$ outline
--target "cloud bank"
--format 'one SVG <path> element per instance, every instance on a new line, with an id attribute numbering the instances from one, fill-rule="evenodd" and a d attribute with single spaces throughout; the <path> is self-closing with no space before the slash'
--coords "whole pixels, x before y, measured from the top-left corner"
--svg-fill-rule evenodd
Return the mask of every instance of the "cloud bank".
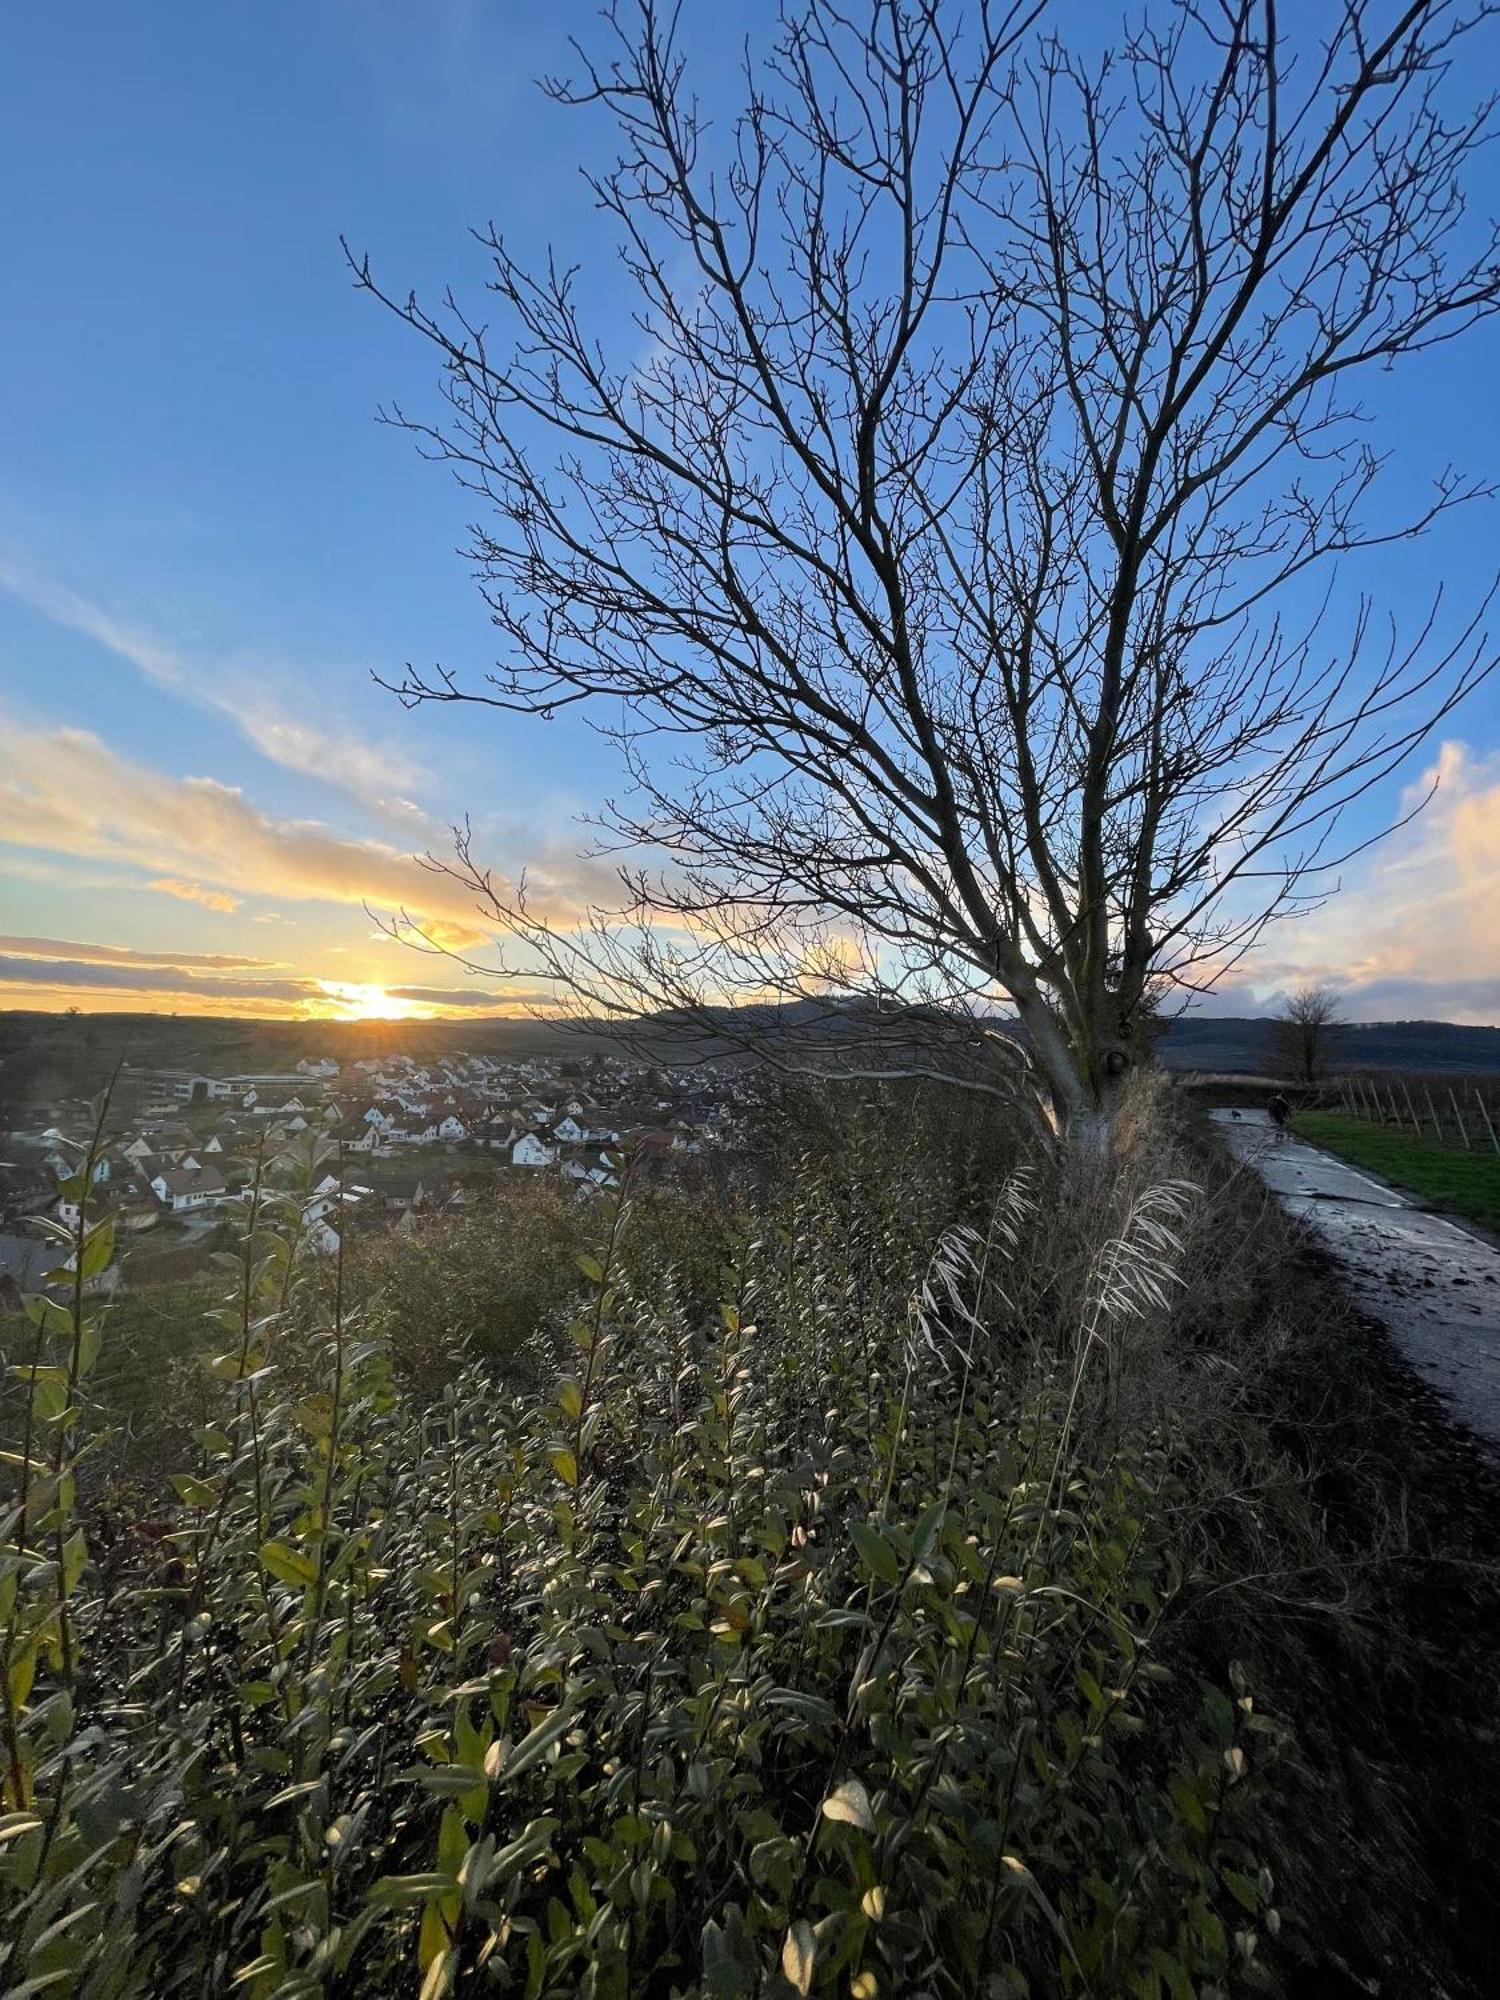
<path id="1" fill-rule="evenodd" d="M 455 948 L 483 945 L 487 938 L 469 893 L 452 879 L 387 842 L 342 836 L 319 822 L 277 818 L 257 808 L 242 791 L 208 778 L 174 778 L 119 756 L 95 735 L 78 729 L 32 730 L 11 719 L 6 725 L 7 757 L 0 771 L 0 842 L 83 859 L 132 862 L 148 871 L 148 884 L 209 885 L 215 892 L 373 908 L 393 916 L 404 910 Z M 562 922 L 581 912 L 588 892 L 587 864 L 572 881 L 560 869 L 535 881 L 532 902 Z"/>
<path id="2" fill-rule="evenodd" d="M 448 951 L 483 954 L 491 939 L 466 890 L 451 877 L 387 842 L 347 837 L 318 822 L 279 818 L 257 807 L 242 791 L 207 778 L 176 778 L 120 756 L 97 736 L 79 729 L 31 729 L 0 712 L 8 755 L 0 768 L 0 844 L 61 859 L 91 880 L 100 861 L 110 864 L 112 882 L 154 891 L 231 917 L 248 897 L 373 911 L 396 930 L 407 927 Z M 107 943 L 18 936 L 0 939 L 0 999 L 19 1006 L 147 1008 L 274 1014 L 338 1011 L 333 984 L 281 961 L 249 953 L 155 951 Z M 543 991 L 471 984 L 390 988 L 391 996 L 426 1010 L 510 1012 L 547 1000 Z M 536 878 L 532 901 L 561 923 L 581 915 L 599 872 L 585 861 L 570 875 L 564 861 Z M 297 928 L 278 908 L 265 920 Z M 316 924 L 308 916 L 308 952 L 315 950 Z M 394 955 L 389 978 L 406 969 Z"/>
<path id="3" fill-rule="evenodd" d="M 1478 1025 L 1500 1022 L 1500 752 L 1477 756 L 1463 742 L 1442 742 L 1429 766 L 1402 797 L 1402 814 L 1416 807 L 1435 783 L 1437 792 L 1413 822 L 1373 849 L 1335 895 L 1311 917 L 1282 925 L 1259 958 L 1240 967 L 1233 987 L 1222 988 L 1202 1010 L 1208 1013 L 1273 1011 L 1288 991 L 1305 983 L 1327 984 L 1337 991 L 1344 1013 L 1354 1021 L 1424 1018 Z"/>

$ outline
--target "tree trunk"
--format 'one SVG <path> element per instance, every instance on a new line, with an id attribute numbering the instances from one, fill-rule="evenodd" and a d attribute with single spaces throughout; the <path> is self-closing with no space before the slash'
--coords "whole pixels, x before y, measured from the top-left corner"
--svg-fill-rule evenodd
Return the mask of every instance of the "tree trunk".
<path id="1" fill-rule="evenodd" d="M 1099 1065 L 1087 1065 L 1047 1004 L 1039 996 L 1017 1001 L 1019 1017 L 1030 1039 L 1035 1060 L 1046 1082 L 1061 1143 L 1082 1156 L 1104 1158 L 1110 1153 L 1129 1064 L 1116 1075 L 1098 1075 Z"/>
<path id="2" fill-rule="evenodd" d="M 1119 1090 L 1114 1090 L 1105 1102 L 1088 1104 L 1076 1111 L 1065 1126 L 1063 1136 L 1068 1148 L 1081 1158 L 1101 1161 L 1109 1157 L 1114 1148 L 1120 1097 Z"/>

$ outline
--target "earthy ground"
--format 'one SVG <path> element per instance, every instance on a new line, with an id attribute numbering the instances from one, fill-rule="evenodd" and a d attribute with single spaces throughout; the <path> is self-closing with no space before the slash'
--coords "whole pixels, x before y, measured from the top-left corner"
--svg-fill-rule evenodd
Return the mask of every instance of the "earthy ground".
<path id="1" fill-rule="evenodd" d="M 1263 1176 L 1290 1212 L 1306 1220 L 1332 1258 L 1355 1301 L 1387 1329 L 1399 1350 L 1421 1378 L 1440 1394 L 1453 1418 L 1500 1450 L 1500 1248 L 1449 1218 L 1422 1207 L 1389 1184 L 1294 1137 L 1277 1138 L 1264 1112 L 1223 1110 L 1212 1114 L 1234 1154 Z"/>

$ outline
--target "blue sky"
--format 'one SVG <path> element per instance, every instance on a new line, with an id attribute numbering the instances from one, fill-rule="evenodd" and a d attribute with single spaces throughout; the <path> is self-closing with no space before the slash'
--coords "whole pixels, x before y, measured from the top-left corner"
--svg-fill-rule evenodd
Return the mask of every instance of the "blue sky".
<path id="1" fill-rule="evenodd" d="M 400 708 L 369 679 L 411 660 L 481 671 L 492 655 L 484 609 L 456 552 L 468 514 L 462 496 L 373 415 L 383 400 L 433 408 L 431 354 L 351 287 L 337 247 L 341 230 L 397 285 L 477 293 L 485 266 L 466 229 L 493 216 L 523 253 L 558 239 L 586 267 L 601 328 L 634 339 L 579 165 L 608 149 L 604 127 L 546 104 L 533 79 L 570 66 L 567 37 L 595 33 L 594 0 L 216 0 L 213 6 L 81 3 L 14 13 L 0 88 L 0 242 L 7 302 L 0 332 L 0 711 L 11 796 L 0 824 L 0 1004 L 296 1009 L 313 981 L 463 989 L 459 974 L 373 937 L 360 900 L 417 906 L 462 937 L 468 911 L 406 859 L 468 811 L 487 855 L 507 869 L 528 861 L 560 908 L 588 898 L 575 816 L 610 786 L 613 760 L 584 725 Z M 1439 806 L 1353 875 L 1342 898 L 1319 917 L 1277 933 L 1222 1005 L 1255 1005 L 1304 972 L 1338 978 L 1362 1013 L 1500 1017 L 1500 693 L 1493 682 L 1369 809 L 1389 816 L 1424 767 L 1444 763 Z M 1376 407 L 1384 442 L 1417 480 L 1452 458 L 1480 473 L 1495 463 L 1498 342 L 1493 333 L 1403 371 Z M 1441 575 L 1462 600 L 1496 568 L 1497 512 L 1490 506 L 1380 564 L 1381 592 L 1406 609 Z M 704 93 L 723 90 L 740 23 L 767 17 L 748 3 L 699 12 Z"/>

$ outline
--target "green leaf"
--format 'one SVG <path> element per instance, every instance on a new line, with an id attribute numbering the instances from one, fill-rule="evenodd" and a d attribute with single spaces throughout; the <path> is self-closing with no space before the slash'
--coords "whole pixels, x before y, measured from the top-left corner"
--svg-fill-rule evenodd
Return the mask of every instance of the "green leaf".
<path id="1" fill-rule="evenodd" d="M 894 1585 L 899 1581 L 901 1569 L 895 1548 L 869 1523 L 856 1522 L 851 1524 L 850 1533 L 864 1566 L 879 1580 Z"/>
<path id="2" fill-rule="evenodd" d="M 1206 1717 L 1224 1743 L 1232 1742 L 1234 1734 L 1234 1720 L 1233 1711 L 1228 1700 L 1219 1688 L 1209 1687 L 1204 1690 L 1203 1706 Z"/>
<path id="3" fill-rule="evenodd" d="M 798 1995 L 807 1996 L 811 1991 L 816 1959 L 816 1945 L 811 1926 L 804 1920 L 794 1924 L 787 1932 L 781 1954 L 781 1968 L 784 1976 Z"/>
<path id="4" fill-rule="evenodd" d="M 434 1872 L 417 1876 L 380 1876 L 366 1891 L 371 1902 L 387 1902 L 399 1908 L 407 1902 L 424 1902 L 428 1896 L 452 1896 L 459 1889 L 453 1877 Z"/>
<path id="5" fill-rule="evenodd" d="M 316 1582 L 317 1573 L 315 1564 L 308 1558 L 295 1551 L 283 1542 L 270 1539 L 261 1545 L 259 1554 L 263 1567 L 278 1580 L 291 1585 L 310 1586 Z"/>
<path id="6" fill-rule="evenodd" d="M 1181 1815 L 1188 1825 L 1201 1834 L 1207 1835 L 1208 1825 L 1201 1800 L 1190 1784 L 1179 1776 L 1172 1780 L 1169 1787 L 1171 1796 Z"/>
<path id="7" fill-rule="evenodd" d="M 281 1971 L 283 1967 L 283 1961 L 273 1953 L 264 1952 L 239 1968 L 232 1977 L 231 1984 L 237 1987 Z"/>
<path id="8" fill-rule="evenodd" d="M 11 1658 L 6 1677 L 9 1705 L 16 1710 L 23 1709 L 29 1697 L 34 1680 L 37 1661 L 37 1641 L 34 1635 L 30 1640 L 23 1642 Z"/>
<path id="9" fill-rule="evenodd" d="M 87 1564 L 87 1547 L 83 1529 L 77 1529 L 64 1543 L 62 1551 L 62 1570 L 64 1595 L 71 1595 L 82 1576 Z"/>
<path id="10" fill-rule="evenodd" d="M 558 1407 L 564 1416 L 570 1419 L 576 1419 L 582 1411 L 582 1393 L 579 1383 L 572 1378 L 564 1378 L 559 1387 L 557 1397 Z"/>
<path id="11" fill-rule="evenodd" d="M 918 1562 L 926 1562 L 930 1557 L 944 1522 L 947 1509 L 947 1500 L 940 1499 L 930 1504 L 919 1517 L 913 1535 L 913 1555 Z"/>
<path id="12" fill-rule="evenodd" d="M 702 1931 L 702 1961 L 704 1990 L 714 2000 L 740 2000 L 752 1991 L 752 1975 L 737 1959 L 725 1931 L 715 1919 L 709 1918 Z"/>
<path id="13" fill-rule="evenodd" d="M 513 1751 L 500 1770 L 498 1782 L 503 1785 L 515 1780 L 540 1761 L 570 1726 L 572 1718 L 567 1710 L 559 1709 L 536 1725 Z"/>
<path id="14" fill-rule="evenodd" d="M 1227 1955 L 1228 1943 L 1222 1922 L 1214 1911 L 1205 1904 L 1201 1902 L 1194 1907 L 1192 1914 L 1194 1924 L 1200 1936 L 1211 1951 L 1220 1957 Z"/>
<path id="15" fill-rule="evenodd" d="M 591 1282 L 601 1286 L 605 1281 L 605 1271 L 598 1259 L 587 1253 L 581 1253 L 577 1259 L 578 1267 L 584 1276 Z"/>
<path id="16" fill-rule="evenodd" d="M 115 1221 L 113 1217 L 107 1217 L 88 1230 L 82 1260 L 82 1275 L 85 1281 L 97 1276 L 107 1269 L 113 1254 L 115 1235 Z"/>
<path id="17" fill-rule="evenodd" d="M 768 1707 L 787 1711 L 805 1723 L 817 1726 L 830 1726 L 838 1720 L 837 1710 L 824 1697 L 794 1689 L 777 1688 L 768 1691 L 764 1698 Z"/>
<path id="18" fill-rule="evenodd" d="M 419 2000 L 441 2000 L 453 1990 L 458 1966 L 458 1952 L 455 1947 L 440 1951 L 429 1961 L 420 1990 Z"/>
<path id="19" fill-rule="evenodd" d="M 1222 1878 L 1236 1900 L 1252 1917 L 1258 1913 L 1260 1900 L 1257 1884 L 1244 1874 L 1231 1869 L 1224 1869 Z"/>
<path id="20" fill-rule="evenodd" d="M 420 1782 L 426 1790 L 439 1796 L 454 1797 L 473 1791 L 483 1792 L 486 1782 L 484 1769 L 477 1765 L 453 1763 L 418 1769 L 417 1774 Z"/>
<path id="21" fill-rule="evenodd" d="M 576 1487 L 578 1479 L 578 1470 L 576 1458 L 571 1449 L 559 1448 L 549 1452 L 550 1463 L 557 1474 L 568 1487 Z"/>
<path id="22" fill-rule="evenodd" d="M 485 1882 L 502 1881 L 517 1869 L 529 1865 L 544 1853 L 561 1822 L 554 1816 L 544 1816 L 529 1823 L 522 1835 L 494 1853 L 486 1871 Z"/>
<path id="23" fill-rule="evenodd" d="M 1180 1961 L 1170 1955 L 1159 1946 L 1152 1946 L 1149 1955 L 1151 1965 L 1165 1982 L 1173 2000 L 1195 2000 L 1195 1989 L 1189 1976 Z"/>
<path id="24" fill-rule="evenodd" d="M 863 1783 L 856 1778 L 847 1778 L 830 1795 L 823 1800 L 821 1810 L 824 1817 L 832 1821 L 850 1824 L 872 1834 L 877 1830 L 867 1791 Z"/>

